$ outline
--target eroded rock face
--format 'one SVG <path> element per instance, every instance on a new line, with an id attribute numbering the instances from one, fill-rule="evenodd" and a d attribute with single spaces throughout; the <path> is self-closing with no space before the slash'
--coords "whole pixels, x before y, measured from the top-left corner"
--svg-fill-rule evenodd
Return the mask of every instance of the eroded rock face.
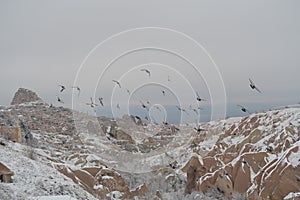
<path id="1" fill-rule="evenodd" d="M 241 195 L 247 199 L 282 199 L 290 193 L 297 192 L 300 187 L 300 144 L 299 140 L 300 136 L 300 119 L 293 115 L 294 109 L 283 111 L 271 111 L 267 113 L 245 117 L 234 124 L 222 127 L 222 132 L 218 137 L 213 149 L 209 150 L 203 158 L 195 156 L 191 157 L 189 162 L 181 170 L 187 174 L 187 178 L 186 193 L 190 193 L 195 190 L 201 191 L 205 193 L 212 189 L 221 194 L 226 198 L 231 199 L 237 195 Z M 193 149 L 206 141 L 196 138 L 191 145 Z M 198 154 L 204 153 L 198 149 L 193 151 Z M 215 127 L 210 128 L 215 129 Z"/>
<path id="2" fill-rule="evenodd" d="M 113 170 L 105 167 L 89 167 L 83 168 L 76 170 L 72 170 L 65 166 L 59 165 L 55 167 L 61 173 L 70 178 L 76 183 L 81 185 L 86 190 L 93 195 L 97 196 L 101 199 L 105 199 L 110 196 L 116 198 L 114 192 L 117 191 L 122 195 L 117 197 L 120 199 L 131 199 L 137 196 L 141 196 L 145 195 L 149 192 L 146 184 L 141 185 L 133 190 L 130 190 L 128 186 L 125 183 L 124 178 L 120 174 Z"/>
<path id="3" fill-rule="evenodd" d="M 15 94 L 11 103 L 11 105 L 15 105 L 25 103 L 38 101 L 42 101 L 42 99 L 34 92 L 28 89 L 23 88 L 19 88 L 17 92 Z"/>

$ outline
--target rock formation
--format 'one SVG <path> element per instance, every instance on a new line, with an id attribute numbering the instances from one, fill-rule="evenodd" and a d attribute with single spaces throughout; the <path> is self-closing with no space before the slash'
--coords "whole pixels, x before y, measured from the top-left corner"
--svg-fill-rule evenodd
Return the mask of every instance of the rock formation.
<path id="1" fill-rule="evenodd" d="M 25 103 L 33 102 L 38 101 L 42 101 L 42 99 L 34 92 L 28 89 L 23 88 L 19 88 L 17 92 L 15 94 L 11 103 L 11 105 L 15 105 Z"/>

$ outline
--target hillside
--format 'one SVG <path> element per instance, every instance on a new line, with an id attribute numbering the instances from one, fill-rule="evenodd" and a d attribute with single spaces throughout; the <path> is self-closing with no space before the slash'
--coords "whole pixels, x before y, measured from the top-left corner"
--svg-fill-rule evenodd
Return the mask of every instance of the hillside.
<path id="1" fill-rule="evenodd" d="M 25 102 L 7 107 L 1 107 L 0 114 L 0 162 L 14 173 L 12 183 L 0 183 L 0 199 L 22 199 L 35 196 L 58 195 L 68 195 L 78 199 L 132 199 L 136 196 L 140 199 L 290 199 L 299 195 L 300 183 L 300 154 L 299 150 L 300 118 L 300 108 L 296 105 L 271 110 L 265 113 L 252 114 L 247 116 L 206 123 L 201 126 L 205 131 L 196 132 L 193 125 L 155 125 L 131 116 L 125 116 L 121 119 L 112 119 L 104 117 L 94 117 L 65 108 L 51 106 L 40 100 L 36 101 L 37 94 L 32 96 L 36 98 L 31 100 L 27 98 Z"/>

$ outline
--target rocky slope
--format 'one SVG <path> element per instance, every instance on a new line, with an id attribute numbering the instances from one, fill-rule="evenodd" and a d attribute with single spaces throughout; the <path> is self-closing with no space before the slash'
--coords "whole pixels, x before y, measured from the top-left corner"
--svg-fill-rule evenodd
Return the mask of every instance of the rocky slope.
<path id="1" fill-rule="evenodd" d="M 161 199 L 291 199 L 298 195 L 300 188 L 299 146 L 300 118 L 300 108 L 296 106 L 275 109 L 265 113 L 260 113 L 241 118 L 234 118 L 203 124 L 202 128 L 208 131 L 195 132 L 194 125 L 156 125 L 138 119 L 132 116 L 125 116 L 121 119 L 111 119 L 104 117 L 94 117 L 62 107 L 53 107 L 32 97 L 28 102 L 1 108 L 0 112 L 1 136 L 0 146 L 1 162 L 12 170 L 15 178 L 13 183 L 0 183 L 2 199 L 9 198 L 22 199 L 22 193 L 27 196 L 67 194 L 81 200 L 87 197 L 85 191 L 95 198 L 104 199 Z M 21 177 L 35 177 L 40 176 L 38 183 Z M 73 186 L 82 188 L 77 194 L 68 185 Z M 43 166 L 52 173 L 51 178 L 47 177 Z M 62 180 L 67 181 L 60 185 L 56 184 Z M 39 165 L 36 170 L 31 167 Z M 11 156 L 19 159 L 11 160 Z M 15 166 L 23 166 L 22 170 Z M 26 184 L 22 190 L 21 184 Z M 15 184 L 21 188 L 17 190 Z M 49 188 L 44 188 L 50 183 Z"/>
<path id="2" fill-rule="evenodd" d="M 213 148 L 206 151 L 201 149 L 201 142 L 197 144 L 200 146 L 193 149 L 202 157 L 196 156 L 192 157 L 182 170 L 187 173 L 188 184 L 187 187 L 187 192 L 194 190 L 205 192 L 212 187 L 229 199 L 236 193 L 240 194 L 248 199 L 282 199 L 291 192 L 299 192 L 300 186 L 300 148 L 300 144 L 299 140 L 300 132 L 300 108 L 283 108 L 259 114 L 253 114 L 247 117 L 238 119 L 232 124 L 228 124 L 225 120 L 223 125 L 207 124 L 206 129 L 213 130 L 219 127 L 223 130 L 220 132 Z"/>

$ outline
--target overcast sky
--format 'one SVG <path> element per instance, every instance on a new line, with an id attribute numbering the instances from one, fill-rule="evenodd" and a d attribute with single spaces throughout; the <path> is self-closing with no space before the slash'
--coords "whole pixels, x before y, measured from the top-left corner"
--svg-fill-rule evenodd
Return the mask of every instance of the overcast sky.
<path id="1" fill-rule="evenodd" d="M 284 104 L 298 103 L 300 99 L 300 22 L 300 1 L 262 1 L 258 0 L 246 1 L 176 1 L 172 0 L 160 1 L 143 1 L 139 0 L 121 1 L 76 1 L 72 0 L 42 1 L 0 1 L 0 65 L 1 69 L 0 90 L 1 94 L 0 105 L 9 105 L 15 91 L 20 87 L 24 87 L 34 90 L 47 102 L 55 102 L 57 93 L 63 97 L 66 102 L 71 102 L 71 89 L 63 94 L 59 94 L 57 84 L 64 84 L 69 87 L 75 82 L 82 86 L 81 102 L 88 102 L 90 96 L 103 96 L 108 99 L 113 89 L 117 90 L 111 79 L 119 80 L 123 74 L 122 84 L 132 90 L 137 90 L 132 94 L 131 99 L 152 98 L 164 104 L 172 101 L 162 98 L 159 87 L 165 88 L 169 96 L 175 99 L 176 95 L 180 94 L 189 99 L 187 89 L 190 85 L 204 97 L 211 100 L 212 90 L 220 85 L 212 86 L 215 82 L 224 84 L 228 103 L 241 104 L 257 103 Z M 129 39 L 125 36 L 103 46 L 87 60 L 87 66 L 83 66 L 82 70 L 78 71 L 83 60 L 94 47 L 106 39 L 123 31 L 143 27 L 158 27 L 170 29 L 186 34 L 203 46 L 218 67 L 220 76 L 213 70 L 214 75 L 205 75 L 205 67 L 215 67 L 203 51 L 193 50 L 188 40 L 185 42 L 180 35 L 172 34 L 144 32 L 131 34 Z M 191 66 L 169 52 L 164 52 L 157 49 L 133 53 L 122 58 L 104 74 L 100 82 L 96 82 L 108 61 L 126 50 L 131 50 L 137 44 L 151 45 L 160 43 L 167 46 L 170 51 L 180 46 L 191 59 L 198 57 L 202 63 L 196 63 L 198 69 L 204 71 L 198 80 Z M 248 78 L 252 78 L 264 93 L 260 94 L 249 89 Z M 151 67 L 152 79 L 138 69 Z M 117 94 L 119 101 L 125 100 L 121 94 Z M 166 81 L 169 74 L 171 82 Z M 145 42 L 140 34 L 144 34 Z"/>

